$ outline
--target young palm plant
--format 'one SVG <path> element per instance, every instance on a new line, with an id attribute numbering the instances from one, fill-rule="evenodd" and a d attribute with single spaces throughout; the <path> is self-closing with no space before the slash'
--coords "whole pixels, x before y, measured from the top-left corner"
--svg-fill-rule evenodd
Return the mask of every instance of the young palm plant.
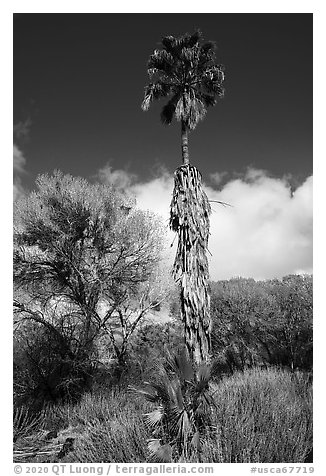
<path id="1" fill-rule="evenodd" d="M 203 363 L 195 369 L 187 351 L 185 350 L 173 355 L 167 354 L 165 365 L 157 367 L 155 382 L 145 382 L 146 388 L 129 387 L 134 391 L 156 406 L 154 410 L 144 415 L 145 422 L 151 431 L 154 438 L 148 441 L 148 447 L 152 461 L 159 462 L 201 462 L 201 441 L 210 430 L 211 416 L 211 409 L 214 404 L 214 400 L 209 385 L 210 381 L 215 374 L 215 366 Z"/>
<path id="2" fill-rule="evenodd" d="M 209 361 L 211 324 L 208 285 L 209 274 L 208 270 L 207 251 L 209 232 L 209 216 L 211 212 L 210 204 L 201 184 L 201 175 L 198 169 L 189 162 L 188 133 L 196 127 L 199 121 L 204 118 L 208 107 L 216 104 L 218 98 L 223 97 L 224 67 L 215 63 L 215 46 L 213 42 L 203 42 L 201 31 L 196 31 L 193 35 L 186 34 L 178 38 L 167 36 L 162 39 L 162 49 L 156 49 L 148 60 L 148 72 L 151 82 L 146 86 L 142 109 L 146 112 L 154 99 L 169 98 L 161 113 L 161 121 L 168 126 L 174 118 L 181 123 L 181 133 L 182 165 L 176 169 L 174 176 L 174 187 L 170 210 L 170 228 L 178 234 L 178 245 L 173 270 L 174 279 L 180 283 L 182 319 L 184 323 L 186 344 L 191 357 L 197 364 Z"/>

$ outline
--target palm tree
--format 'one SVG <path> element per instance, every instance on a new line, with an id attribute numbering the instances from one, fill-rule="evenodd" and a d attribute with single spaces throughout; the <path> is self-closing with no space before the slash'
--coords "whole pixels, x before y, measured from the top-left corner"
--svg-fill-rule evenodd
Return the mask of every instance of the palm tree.
<path id="1" fill-rule="evenodd" d="M 182 317 L 184 324 L 186 345 L 191 356 L 198 363 L 209 360 L 211 323 L 209 309 L 207 245 L 208 245 L 210 204 L 201 184 L 201 175 L 197 168 L 189 163 L 188 133 L 195 128 L 199 121 L 204 118 L 208 107 L 216 104 L 218 98 L 224 97 L 224 89 L 222 85 L 224 79 L 223 66 L 215 63 L 215 45 L 212 41 L 203 43 L 201 31 L 196 31 L 193 35 L 186 34 L 178 38 L 167 36 L 162 39 L 162 49 L 155 50 L 148 60 L 148 74 L 152 82 L 146 86 L 142 109 L 146 112 L 154 99 L 169 98 L 161 113 L 161 119 L 164 124 L 170 125 L 174 117 L 181 122 L 181 143 L 183 164 L 175 170 L 173 196 L 170 209 L 170 228 L 178 234 L 178 246 L 173 269 L 174 279 L 180 283 Z"/>

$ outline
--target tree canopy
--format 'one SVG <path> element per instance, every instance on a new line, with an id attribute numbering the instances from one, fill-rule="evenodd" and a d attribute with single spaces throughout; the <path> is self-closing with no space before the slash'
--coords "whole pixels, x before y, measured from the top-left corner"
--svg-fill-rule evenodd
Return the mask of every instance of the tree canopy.
<path id="1" fill-rule="evenodd" d="M 101 184 L 90 184 L 86 180 L 55 172 L 52 176 L 42 175 L 36 180 L 37 190 L 16 202 L 14 212 L 14 276 L 16 324 L 21 330 L 26 322 L 39 326 L 59 344 L 68 358 L 80 362 L 89 358 L 94 346 L 94 340 L 101 334 L 108 335 L 116 358 L 121 362 L 125 357 L 129 338 L 142 318 L 150 308 L 155 307 L 163 295 L 162 285 L 155 288 L 157 270 L 164 244 L 164 228 L 160 219 L 153 214 L 136 209 L 133 199 L 109 186 Z"/>
<path id="2" fill-rule="evenodd" d="M 187 34 L 180 37 L 167 36 L 162 39 L 162 49 L 155 49 L 148 62 L 148 72 L 151 82 L 146 86 L 142 109 L 147 111 L 154 99 L 169 98 L 168 103 L 162 108 L 161 119 L 164 124 L 169 125 L 174 117 L 185 125 L 187 129 L 194 130 L 199 120 L 203 119 L 209 106 L 214 106 L 218 98 L 223 97 L 224 93 L 223 83 L 224 79 L 224 67 L 216 62 L 216 45 L 213 41 L 203 42 L 203 35 L 199 30 L 191 35 Z"/>

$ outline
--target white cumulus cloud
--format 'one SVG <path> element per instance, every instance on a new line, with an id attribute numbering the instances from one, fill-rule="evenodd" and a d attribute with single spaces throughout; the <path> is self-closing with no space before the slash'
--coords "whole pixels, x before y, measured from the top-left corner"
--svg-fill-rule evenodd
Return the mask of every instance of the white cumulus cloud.
<path id="1" fill-rule="evenodd" d="M 312 175 L 293 192 L 287 179 L 269 177 L 265 171 L 249 168 L 246 174 L 230 180 L 219 190 L 211 186 L 205 186 L 206 193 L 211 201 L 212 209 L 209 248 L 210 275 L 212 280 L 227 279 L 235 276 L 252 277 L 256 279 L 267 279 L 293 273 L 312 273 Z M 151 210 L 161 215 L 168 225 L 170 200 L 172 196 L 173 176 L 164 171 L 147 182 L 139 182 L 135 176 L 129 176 L 127 171 L 114 171 L 110 168 L 108 181 L 114 184 L 110 177 L 123 177 L 116 182 L 121 186 L 122 182 L 136 196 L 138 207 Z M 213 201 L 223 201 L 233 206 L 224 206 Z M 174 236 L 170 231 L 169 240 L 173 241 Z M 216 179 L 221 176 L 216 172 Z M 105 180 L 105 173 L 100 177 Z"/>
<path id="2" fill-rule="evenodd" d="M 280 277 L 300 270 L 304 272 L 312 272 L 312 177 L 308 177 L 305 182 L 292 193 L 290 186 L 286 180 L 277 178 L 270 178 L 264 173 L 255 174 L 251 171 L 247 176 L 228 182 L 220 192 L 210 188 L 206 189 L 209 198 L 215 200 L 222 200 L 233 205 L 224 208 L 216 204 L 212 204 L 213 212 L 211 222 L 211 234 L 209 246 L 212 254 L 210 261 L 210 267 L 212 279 L 222 279 L 236 276 L 253 277 L 257 279 Z"/>
<path id="3" fill-rule="evenodd" d="M 136 175 L 122 169 L 113 170 L 112 166 L 108 163 L 102 168 L 97 172 L 96 176 L 100 181 L 105 182 L 110 184 L 114 187 L 118 189 L 126 189 L 130 187 L 132 183 L 134 183 L 137 178 Z"/>

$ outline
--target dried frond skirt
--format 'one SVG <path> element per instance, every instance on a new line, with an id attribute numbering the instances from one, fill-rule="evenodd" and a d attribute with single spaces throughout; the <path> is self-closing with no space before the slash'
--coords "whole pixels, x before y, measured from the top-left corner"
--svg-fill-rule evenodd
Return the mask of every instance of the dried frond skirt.
<path id="1" fill-rule="evenodd" d="M 173 268 L 174 279 L 180 284 L 181 300 L 181 311 L 184 324 L 186 345 L 190 354 L 197 363 L 209 360 L 211 323 L 210 317 L 209 282 L 207 251 L 209 232 L 209 217 L 211 209 L 207 196 L 202 187 L 201 180 L 201 175 L 197 168 L 191 165 L 182 165 L 174 173 L 174 189 L 170 209 L 170 228 L 178 234 L 178 245 Z"/>

